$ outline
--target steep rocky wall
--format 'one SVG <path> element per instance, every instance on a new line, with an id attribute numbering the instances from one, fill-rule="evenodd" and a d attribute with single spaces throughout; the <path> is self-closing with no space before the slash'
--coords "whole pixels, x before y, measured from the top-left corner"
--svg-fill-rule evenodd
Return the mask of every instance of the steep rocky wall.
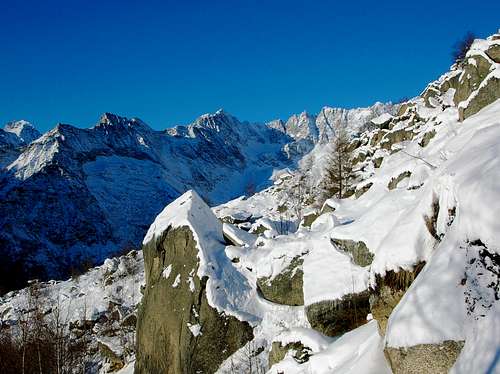
<path id="1" fill-rule="evenodd" d="M 221 314 L 209 305 L 205 290 L 208 278 L 199 279 L 197 275 L 198 263 L 198 251 L 191 229 L 184 226 L 179 228 L 166 230 L 160 239 L 151 241 L 143 247 L 145 264 L 146 284 L 144 295 L 139 309 L 137 327 L 137 357 L 135 372 L 139 374 L 169 373 L 214 373 L 223 361 L 253 337 L 252 329 L 246 322 L 242 322 L 231 316 Z"/>

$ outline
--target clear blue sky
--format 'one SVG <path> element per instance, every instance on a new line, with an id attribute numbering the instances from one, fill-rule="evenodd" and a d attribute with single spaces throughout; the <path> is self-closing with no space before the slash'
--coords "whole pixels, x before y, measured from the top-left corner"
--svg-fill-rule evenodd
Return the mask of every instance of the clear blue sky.
<path id="1" fill-rule="evenodd" d="M 138 116 L 158 130 L 180 123 L 188 123 L 201 114 L 222 108 L 242 119 L 261 121 L 285 117 L 303 110 L 315 113 L 324 105 L 348 107 L 365 106 L 377 101 L 387 101 L 416 95 L 432 80 L 449 68 L 451 47 L 468 29 L 483 37 L 494 32 L 500 27 L 500 1 L 423 0 L 406 5 L 404 1 L 207 1 L 182 0 L 174 1 L 105 1 L 81 0 L 11 1 L 3 0 L 0 13 L 0 123 L 22 118 L 33 121 L 43 132 L 61 121 L 85 128 L 96 122 L 100 114 L 107 111 L 130 117 Z"/>

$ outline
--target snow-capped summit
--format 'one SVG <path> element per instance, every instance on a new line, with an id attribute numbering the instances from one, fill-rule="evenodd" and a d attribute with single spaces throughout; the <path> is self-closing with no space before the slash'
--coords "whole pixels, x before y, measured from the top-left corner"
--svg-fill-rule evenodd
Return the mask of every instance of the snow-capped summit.
<path id="1" fill-rule="evenodd" d="M 22 143 L 27 144 L 31 143 L 32 141 L 36 139 L 41 135 L 37 129 L 29 122 L 25 120 L 21 120 L 17 121 L 13 121 L 6 124 L 4 128 L 4 131 L 14 134 L 19 138 Z"/>

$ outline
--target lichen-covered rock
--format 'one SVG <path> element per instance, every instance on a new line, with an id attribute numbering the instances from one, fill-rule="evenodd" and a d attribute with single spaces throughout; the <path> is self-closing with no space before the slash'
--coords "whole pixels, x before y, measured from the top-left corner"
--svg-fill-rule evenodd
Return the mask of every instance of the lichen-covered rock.
<path id="1" fill-rule="evenodd" d="M 373 261 L 374 256 L 369 250 L 366 245 L 363 241 L 355 241 L 351 240 L 339 239 L 332 238 L 332 242 L 337 246 L 337 248 L 350 254 L 352 259 L 355 264 L 362 267 L 370 265 Z"/>
<path id="2" fill-rule="evenodd" d="M 437 88 L 432 85 L 431 85 L 426 88 L 426 89 L 421 96 L 424 100 L 426 106 L 431 108 L 435 107 L 434 103 L 431 100 L 431 98 L 437 98 L 441 93 L 441 91 Z"/>
<path id="3" fill-rule="evenodd" d="M 459 120 L 462 121 L 478 112 L 483 108 L 488 105 L 500 98 L 500 74 L 493 75 L 493 72 L 492 75 L 487 77 L 476 92 L 470 97 L 467 104 L 459 106 Z"/>
<path id="4" fill-rule="evenodd" d="M 323 301 L 306 306 L 306 312 L 307 318 L 312 328 L 328 336 L 335 336 L 346 332 L 366 323 L 366 317 L 370 310 L 369 299 L 370 295 L 368 290 L 360 293 L 352 294 L 347 294 L 340 299 Z"/>
<path id="5" fill-rule="evenodd" d="M 373 164 L 375 168 L 379 168 L 381 165 L 383 161 L 383 157 L 375 157 L 377 158 L 373 159 Z"/>
<path id="6" fill-rule="evenodd" d="M 308 361 L 311 354 L 311 349 L 305 346 L 300 342 L 295 342 L 289 343 L 284 346 L 279 342 L 273 342 L 272 347 L 269 353 L 269 358 L 268 360 L 269 364 L 269 368 L 275 364 L 283 360 L 289 351 L 293 351 L 293 358 L 299 363 L 303 363 Z"/>
<path id="7" fill-rule="evenodd" d="M 458 85 L 453 99 L 455 104 L 456 105 L 465 100 L 470 96 L 472 92 L 478 88 L 480 84 L 490 71 L 491 63 L 484 57 L 480 55 L 473 55 L 467 59 L 461 75 L 460 76 Z"/>
<path id="8" fill-rule="evenodd" d="M 415 346 L 409 347 L 396 348 L 386 347 L 384 352 L 394 374 L 447 374 L 457 359 L 464 345 L 464 341 L 453 341 L 449 340 L 438 344 L 420 344 Z"/>
<path id="9" fill-rule="evenodd" d="M 500 63 L 500 44 L 493 44 L 485 51 L 486 55 L 494 61 L 494 62 L 499 63 Z"/>
<path id="10" fill-rule="evenodd" d="M 284 270 L 273 279 L 267 277 L 257 278 L 257 285 L 258 289 L 265 299 L 278 304 L 289 305 L 293 306 L 304 305 L 303 286 L 303 269 L 302 271 L 303 258 L 297 255 Z"/>
<path id="11" fill-rule="evenodd" d="M 351 152 L 355 150 L 356 149 L 361 146 L 361 142 L 359 138 L 355 138 L 350 142 L 348 147 L 347 148 L 347 152 Z"/>
<path id="12" fill-rule="evenodd" d="M 327 213 L 335 212 L 336 208 L 337 207 L 331 206 L 335 204 L 330 202 L 328 199 L 323 205 L 320 212 L 320 215 Z"/>
<path id="13" fill-rule="evenodd" d="M 459 84 L 459 79 L 460 75 L 459 71 L 455 71 L 449 75 L 441 84 L 439 88 L 441 93 L 442 94 L 446 93 L 450 88 L 452 88 L 456 90 Z"/>
<path id="14" fill-rule="evenodd" d="M 360 187 L 355 190 L 355 197 L 358 198 L 361 196 L 370 189 L 373 184 L 373 183 L 369 182 L 371 183 L 364 184 L 364 185 Z"/>
<path id="15" fill-rule="evenodd" d="M 408 178 L 410 177 L 412 173 L 410 171 L 406 171 L 391 179 L 388 184 L 388 189 L 391 190 L 395 189 L 397 186 L 403 179 Z"/>
<path id="16" fill-rule="evenodd" d="M 380 129 L 372 135 L 372 137 L 370 140 L 370 145 L 373 146 L 377 145 L 381 140 L 389 131 L 385 129 Z"/>
<path id="17" fill-rule="evenodd" d="M 394 144 L 413 139 L 414 132 L 405 128 L 386 133 L 380 142 L 380 147 L 384 149 L 390 150 Z"/>
<path id="18" fill-rule="evenodd" d="M 190 228 L 186 226 L 175 228 L 168 228 L 158 240 L 153 240 L 143 246 L 146 284 L 143 300 L 139 308 L 137 326 L 137 358 L 134 373 L 213 373 L 225 359 L 253 337 L 252 329 L 247 323 L 219 312 L 208 303 L 205 289 L 209 277 L 198 278 L 197 271 L 199 265 L 197 243 Z"/>
<path id="19" fill-rule="evenodd" d="M 397 114 L 398 117 L 401 116 L 405 115 L 408 110 L 409 109 L 414 107 L 415 105 L 416 104 L 409 102 L 405 102 L 407 103 L 403 103 L 400 107 Z"/>
<path id="20" fill-rule="evenodd" d="M 314 211 L 304 214 L 302 225 L 306 227 L 311 227 L 312 224 L 319 216 L 318 212 Z"/>
<path id="21" fill-rule="evenodd" d="M 359 151 L 352 160 L 352 165 L 356 165 L 358 163 L 365 161 L 369 154 L 369 152 L 365 151 Z"/>
<path id="22" fill-rule="evenodd" d="M 419 145 L 422 147 L 426 147 L 429 143 L 432 138 L 436 135 L 436 133 L 435 129 L 431 129 L 433 130 L 427 132 L 423 135 L 421 141 L 420 139 Z"/>

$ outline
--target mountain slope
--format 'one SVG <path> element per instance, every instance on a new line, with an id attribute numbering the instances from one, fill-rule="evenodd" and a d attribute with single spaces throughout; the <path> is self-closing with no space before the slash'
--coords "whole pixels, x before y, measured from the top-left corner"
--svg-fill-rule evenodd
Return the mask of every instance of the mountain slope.
<path id="1" fill-rule="evenodd" d="M 61 124 L 29 144 L 0 174 L 0 247 L 5 259 L 2 284 L 9 288 L 13 286 L 8 270 L 14 268 L 24 276 L 15 278 L 21 282 L 30 277 L 61 277 L 67 275 L 70 268 L 85 262 L 95 263 L 118 251 L 138 245 L 150 223 L 162 207 L 190 188 L 194 188 L 210 203 L 220 203 L 245 193 L 252 193 L 267 185 L 274 169 L 295 166 L 302 156 L 311 150 L 319 139 L 301 131 L 301 125 L 289 125 L 286 131 L 281 131 L 268 124 L 242 122 L 221 110 L 213 114 L 205 114 L 188 126 L 180 126 L 164 131 L 155 131 L 139 119 L 129 119 L 106 113 L 93 128 L 83 129 Z M 377 104 L 372 108 L 362 109 L 364 115 L 353 126 L 391 109 L 390 105 Z M 320 122 L 312 120 L 307 125 L 326 140 L 335 129 L 322 130 Z M 7 127 L 28 140 L 31 134 L 20 124 Z"/>

